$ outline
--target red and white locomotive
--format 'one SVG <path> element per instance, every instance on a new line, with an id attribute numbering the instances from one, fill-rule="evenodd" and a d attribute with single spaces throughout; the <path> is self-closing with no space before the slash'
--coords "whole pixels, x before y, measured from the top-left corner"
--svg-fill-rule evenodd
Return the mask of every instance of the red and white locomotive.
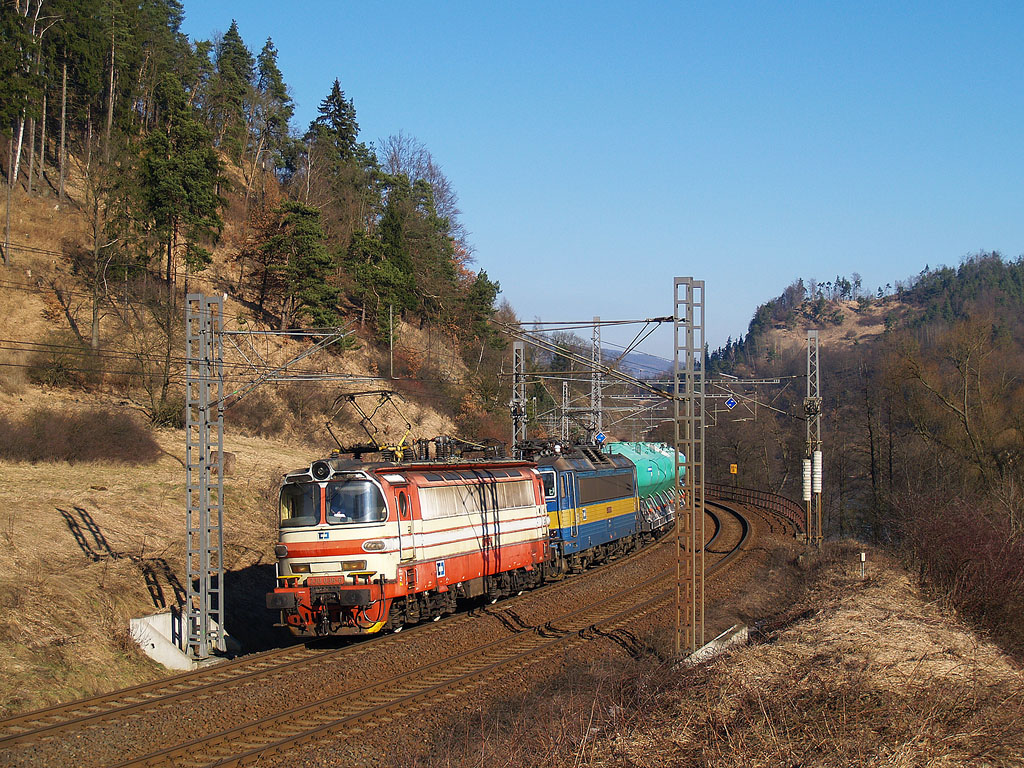
<path id="1" fill-rule="evenodd" d="M 281 612 L 282 622 L 297 636 L 370 634 L 454 612 L 457 598 L 483 596 L 498 598 L 538 584 L 544 578 L 549 522 L 541 477 L 531 462 L 506 459 L 392 462 L 363 462 L 330 458 L 286 475 L 281 491 L 277 575 L 277 589 L 267 595 L 267 607 Z"/>

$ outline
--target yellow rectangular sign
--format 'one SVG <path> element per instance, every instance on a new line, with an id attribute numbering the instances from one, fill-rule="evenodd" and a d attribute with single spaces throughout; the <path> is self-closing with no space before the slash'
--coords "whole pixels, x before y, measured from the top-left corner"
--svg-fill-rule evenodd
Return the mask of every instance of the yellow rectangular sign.
<path id="1" fill-rule="evenodd" d="M 733 474 L 737 474 L 738 470 L 738 465 L 734 463 L 730 464 L 730 473 Z"/>

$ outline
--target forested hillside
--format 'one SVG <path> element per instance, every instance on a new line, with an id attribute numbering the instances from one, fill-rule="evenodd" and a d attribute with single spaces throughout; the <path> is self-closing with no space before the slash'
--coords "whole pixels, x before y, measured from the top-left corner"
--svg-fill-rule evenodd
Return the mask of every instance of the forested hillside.
<path id="1" fill-rule="evenodd" d="M 826 535 L 854 535 L 902 547 L 929 581 L 949 593 L 969 615 L 1008 637 L 1018 649 L 1024 646 L 1020 617 L 1024 612 L 1024 296 L 1024 259 L 1008 260 L 993 252 L 967 257 L 958 267 L 927 268 L 910 280 L 870 293 L 845 289 L 857 282 L 841 279 L 821 285 L 799 280 L 756 311 L 747 336 L 709 355 L 709 371 L 742 376 L 779 376 L 780 385 L 736 389 L 759 404 L 719 415 L 709 433 L 710 480 L 729 483 L 728 463 L 739 463 L 741 485 L 772 488 L 798 500 L 801 496 L 799 466 L 805 451 L 803 405 L 806 388 L 806 328 L 823 329 L 820 356 L 823 449 L 825 459 L 824 510 Z"/>
<path id="2" fill-rule="evenodd" d="M 336 75 L 309 126 L 293 124 L 294 105 L 278 64 L 274 41 L 244 41 L 233 20 L 217 39 L 191 42 L 180 32 L 183 10 L 178 0 L 143 0 L 137 3 L 102 0 L 3 0 L 0 63 L 0 139 L 7 183 L 4 264 L 37 268 L 28 281 L 6 277 L 7 291 L 30 290 L 45 295 L 52 321 L 40 343 L 18 358 L 36 383 L 94 389 L 112 386 L 112 370 L 153 423 L 174 423 L 182 410 L 172 382 L 181 344 L 182 297 L 189 289 L 228 295 L 233 316 L 247 328 L 296 329 L 349 328 L 348 348 L 395 346 L 397 372 L 419 378 L 453 379 L 451 358 L 442 372 L 441 353 L 460 359 L 458 377 L 493 368 L 500 344 L 488 324 L 500 286 L 474 268 L 455 189 L 425 146 L 403 133 L 370 143 L 361 138 L 355 106 Z M 487 390 L 472 398 L 445 396 L 438 405 L 465 428 L 485 428 L 486 414 L 500 399 Z M 430 343 L 402 347 L 394 328 L 424 332 Z"/>

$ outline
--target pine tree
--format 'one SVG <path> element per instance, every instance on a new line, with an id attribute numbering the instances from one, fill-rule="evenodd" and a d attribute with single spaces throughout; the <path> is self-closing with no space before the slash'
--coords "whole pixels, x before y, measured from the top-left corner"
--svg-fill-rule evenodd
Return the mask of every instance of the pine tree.
<path id="1" fill-rule="evenodd" d="M 212 93 L 214 129 L 218 143 L 226 149 L 235 160 L 240 159 L 245 148 L 246 134 L 246 110 L 250 106 L 255 64 L 253 57 L 241 38 L 236 22 L 232 20 L 231 25 L 221 40 L 216 53 L 216 74 L 211 89 Z"/>
<path id="2" fill-rule="evenodd" d="M 339 324 L 337 308 L 338 290 L 328 282 L 334 267 L 334 261 L 324 242 L 324 233 L 319 210 L 298 202 L 287 201 L 278 208 L 279 219 L 276 230 L 262 247 L 273 270 L 279 274 L 280 296 L 280 326 L 283 330 L 296 321 L 310 320 L 315 327 L 333 327 Z"/>
<path id="3" fill-rule="evenodd" d="M 179 30 L 184 18 L 184 11 L 180 0 L 143 0 L 132 6 L 132 45 L 125 47 L 125 71 L 131 77 L 125 77 L 121 97 L 123 103 L 121 108 L 128 118 L 129 125 L 145 129 L 153 124 L 155 117 L 155 91 L 163 73 L 173 71 L 188 89 L 190 98 L 194 104 L 196 81 L 194 71 L 202 66 L 201 59 L 208 55 L 200 44 L 195 52 L 185 36 Z"/>
<path id="4" fill-rule="evenodd" d="M 318 115 L 311 124 L 305 138 L 309 142 L 313 143 L 323 150 L 329 163 L 335 164 L 341 161 L 350 161 L 356 157 L 357 139 L 359 128 L 356 118 L 356 111 L 352 101 L 346 98 L 338 79 L 335 79 L 330 93 L 318 106 Z"/>
<path id="5" fill-rule="evenodd" d="M 265 137 L 273 152 L 280 152 L 281 148 L 288 139 L 288 125 L 294 113 L 294 105 L 277 63 L 278 52 L 269 37 L 257 59 L 256 91 L 259 97 L 256 103 L 257 130 Z"/>
<path id="6" fill-rule="evenodd" d="M 353 235 L 344 260 L 345 266 L 353 281 L 352 298 L 362 309 L 362 319 L 371 321 L 379 339 L 384 342 L 388 337 L 389 315 L 392 311 L 401 313 L 414 294 L 414 280 L 411 272 L 404 270 L 391 258 L 385 245 L 380 238 L 358 230 Z"/>
<path id="7" fill-rule="evenodd" d="M 246 190 L 246 206 L 247 210 L 252 185 L 258 167 L 276 169 L 284 165 L 284 155 L 291 140 L 288 133 L 289 123 L 294 111 L 294 105 L 289 95 L 277 62 L 277 51 L 269 37 L 259 55 L 252 110 L 252 137 L 253 153 Z"/>
<path id="8" fill-rule="evenodd" d="M 0 37 L 5 41 L 0 47 L 0 130 L 6 135 L 10 136 L 32 90 L 31 79 L 25 67 L 27 51 L 31 48 L 31 39 L 24 26 L 23 20 L 11 5 L 5 2 L 0 7 Z"/>
<path id="9" fill-rule="evenodd" d="M 100 116 L 106 87 L 105 68 L 105 59 L 109 45 L 109 32 L 103 19 L 103 3 L 99 0 L 52 0 L 48 10 L 60 19 L 46 39 L 44 57 L 48 63 L 47 72 L 52 76 L 59 76 L 61 65 L 66 62 L 68 67 L 68 89 L 78 96 L 70 100 L 68 107 L 70 121 L 84 126 L 88 114 Z"/>
<path id="10" fill-rule="evenodd" d="M 495 302 L 500 289 L 500 284 L 489 279 L 485 271 L 480 270 L 472 280 L 462 302 L 463 328 L 479 341 L 488 343 L 493 346 L 500 345 L 501 337 L 495 329 L 488 322 L 495 313 Z"/>
<path id="11" fill-rule="evenodd" d="M 202 239 L 215 235 L 223 224 L 219 212 L 224 203 L 217 193 L 218 184 L 222 183 L 221 164 L 213 148 L 210 133 L 198 119 L 193 108 L 188 105 L 186 94 L 176 76 L 166 72 L 156 92 L 156 101 L 162 118 L 160 127 L 145 138 L 139 176 L 138 193 L 147 221 L 146 226 L 151 227 L 166 254 L 166 277 L 169 286 L 173 281 L 174 264 L 179 238 L 183 238 L 184 248 L 183 260 L 188 271 L 197 271 L 209 263 L 210 253 L 199 244 Z"/>

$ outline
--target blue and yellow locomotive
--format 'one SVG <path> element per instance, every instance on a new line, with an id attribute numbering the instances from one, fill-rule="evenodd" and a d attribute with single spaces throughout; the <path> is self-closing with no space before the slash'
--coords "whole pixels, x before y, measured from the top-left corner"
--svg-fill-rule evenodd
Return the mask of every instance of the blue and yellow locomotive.
<path id="1" fill-rule="evenodd" d="M 543 481 L 545 500 L 550 517 L 549 544 L 549 566 L 554 573 L 577 572 L 591 565 L 632 550 L 664 531 L 674 521 L 674 452 L 665 445 L 652 443 L 611 443 L 603 448 L 591 445 L 561 447 L 556 445 L 532 455 Z"/>

